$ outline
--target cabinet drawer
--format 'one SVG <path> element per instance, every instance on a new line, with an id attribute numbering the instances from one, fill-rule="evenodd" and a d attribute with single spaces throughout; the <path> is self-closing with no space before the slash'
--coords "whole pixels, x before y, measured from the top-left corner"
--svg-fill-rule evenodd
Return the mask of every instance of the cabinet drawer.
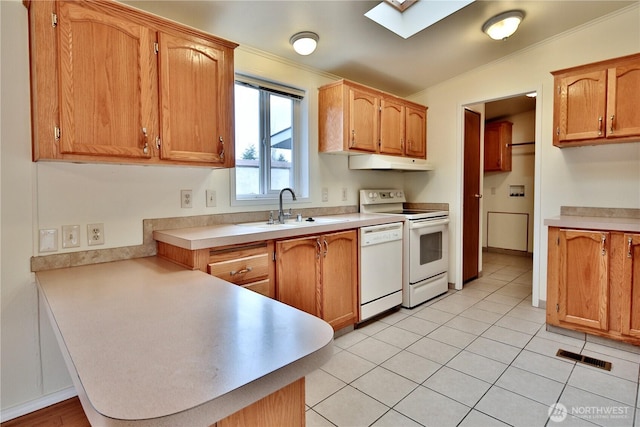
<path id="1" fill-rule="evenodd" d="M 268 278 L 269 272 L 269 257 L 268 252 L 256 255 L 210 263 L 208 269 L 209 274 L 213 275 L 227 281 L 241 285 L 256 281 L 258 279 Z"/>
<path id="2" fill-rule="evenodd" d="M 243 285 L 239 285 L 242 287 L 258 293 L 271 298 L 275 298 L 275 291 L 274 287 L 272 283 L 269 279 L 265 279 Z"/>

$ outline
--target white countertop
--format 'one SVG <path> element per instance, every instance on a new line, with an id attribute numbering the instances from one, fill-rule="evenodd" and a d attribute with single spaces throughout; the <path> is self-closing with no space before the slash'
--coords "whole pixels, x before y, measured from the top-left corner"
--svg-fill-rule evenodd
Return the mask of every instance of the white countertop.
<path id="1" fill-rule="evenodd" d="M 640 219 L 636 218 L 621 218 L 615 217 L 593 216 L 560 215 L 554 217 L 545 219 L 543 225 L 555 227 L 574 228 L 603 230 L 629 232 L 640 232 Z"/>
<path id="2" fill-rule="evenodd" d="M 303 235 L 324 233 L 403 221 L 403 217 L 396 215 L 388 215 L 355 213 L 351 214 L 335 215 L 319 217 L 343 221 L 341 222 L 319 224 L 307 223 L 299 224 L 293 227 L 253 227 L 245 225 L 229 224 L 201 227 L 154 231 L 153 236 L 155 240 L 190 250 L 194 250 L 268 240 L 294 237 Z"/>
<path id="3" fill-rule="evenodd" d="M 56 335 L 87 416 L 93 425 L 108 426 L 208 426 L 313 371 L 329 360 L 332 354 L 333 329 L 324 321 L 301 311 L 201 272 L 187 270 L 170 262 L 153 257 L 38 272 L 36 276 L 44 307 L 48 312 Z"/>

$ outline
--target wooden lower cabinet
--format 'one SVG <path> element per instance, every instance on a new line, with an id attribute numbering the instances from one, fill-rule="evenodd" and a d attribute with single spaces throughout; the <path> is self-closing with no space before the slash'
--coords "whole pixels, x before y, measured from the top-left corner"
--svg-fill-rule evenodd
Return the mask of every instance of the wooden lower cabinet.
<path id="1" fill-rule="evenodd" d="M 300 379 L 245 408 L 219 421 L 212 426 L 220 427 L 263 426 L 298 427 L 305 425 L 305 377 Z"/>
<path id="2" fill-rule="evenodd" d="M 274 241 L 264 241 L 250 244 L 195 250 L 185 249 L 161 242 L 157 242 L 157 255 L 162 258 L 167 259 L 190 269 L 203 271 L 230 282 L 275 299 L 274 264 L 272 260 L 274 249 Z"/>
<path id="3" fill-rule="evenodd" d="M 230 282 L 278 300 L 327 321 L 336 330 L 355 324 L 358 320 L 358 236 L 356 229 L 320 235 L 313 235 L 276 241 L 272 240 L 225 247 L 194 250 L 184 249 L 159 241 L 157 255 L 191 269 L 203 271 Z"/>
<path id="4" fill-rule="evenodd" d="M 275 283 L 273 279 L 273 267 L 272 256 L 274 247 L 273 242 L 269 241 L 255 244 L 255 245 L 227 249 L 211 250 L 207 272 L 222 279 L 241 286 L 269 297 L 275 299 Z"/>
<path id="5" fill-rule="evenodd" d="M 276 263 L 277 295 L 278 300 L 326 320 L 336 330 L 355 324 L 358 319 L 358 309 L 357 286 L 358 282 L 357 237 L 356 229 L 347 231 L 285 240 L 276 242 Z"/>
<path id="6" fill-rule="evenodd" d="M 640 345 L 640 234 L 603 230 L 566 229 L 549 226 L 548 243 L 547 311 L 547 323 L 553 325 L 598 335 Z"/>
<path id="7" fill-rule="evenodd" d="M 626 249 L 622 255 L 623 259 L 622 294 L 629 297 L 627 297 L 626 309 L 622 311 L 621 320 L 621 330 L 622 334 L 634 337 L 640 340 L 640 234 L 635 234 L 625 233 L 623 237 L 623 245 Z"/>

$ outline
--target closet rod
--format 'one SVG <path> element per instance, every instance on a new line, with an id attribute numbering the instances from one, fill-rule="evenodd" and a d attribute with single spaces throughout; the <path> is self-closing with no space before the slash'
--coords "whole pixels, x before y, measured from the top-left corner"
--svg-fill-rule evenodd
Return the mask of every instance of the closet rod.
<path id="1" fill-rule="evenodd" d="M 529 145 L 534 145 L 535 143 L 535 141 L 531 142 L 515 143 L 507 144 L 508 146 L 512 146 Z"/>

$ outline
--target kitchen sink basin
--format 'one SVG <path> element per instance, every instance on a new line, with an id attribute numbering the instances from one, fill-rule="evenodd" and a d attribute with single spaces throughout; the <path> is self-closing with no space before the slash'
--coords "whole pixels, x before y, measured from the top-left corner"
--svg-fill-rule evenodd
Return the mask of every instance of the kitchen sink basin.
<path id="1" fill-rule="evenodd" d="M 311 218 L 303 219 L 302 221 L 290 220 L 282 224 L 276 222 L 272 224 L 270 224 L 265 221 L 245 223 L 235 224 L 237 225 L 257 228 L 270 229 L 295 228 L 298 227 L 307 227 L 331 224 L 337 223 L 348 222 L 348 219 L 338 218 L 316 217 L 318 218 Z"/>

